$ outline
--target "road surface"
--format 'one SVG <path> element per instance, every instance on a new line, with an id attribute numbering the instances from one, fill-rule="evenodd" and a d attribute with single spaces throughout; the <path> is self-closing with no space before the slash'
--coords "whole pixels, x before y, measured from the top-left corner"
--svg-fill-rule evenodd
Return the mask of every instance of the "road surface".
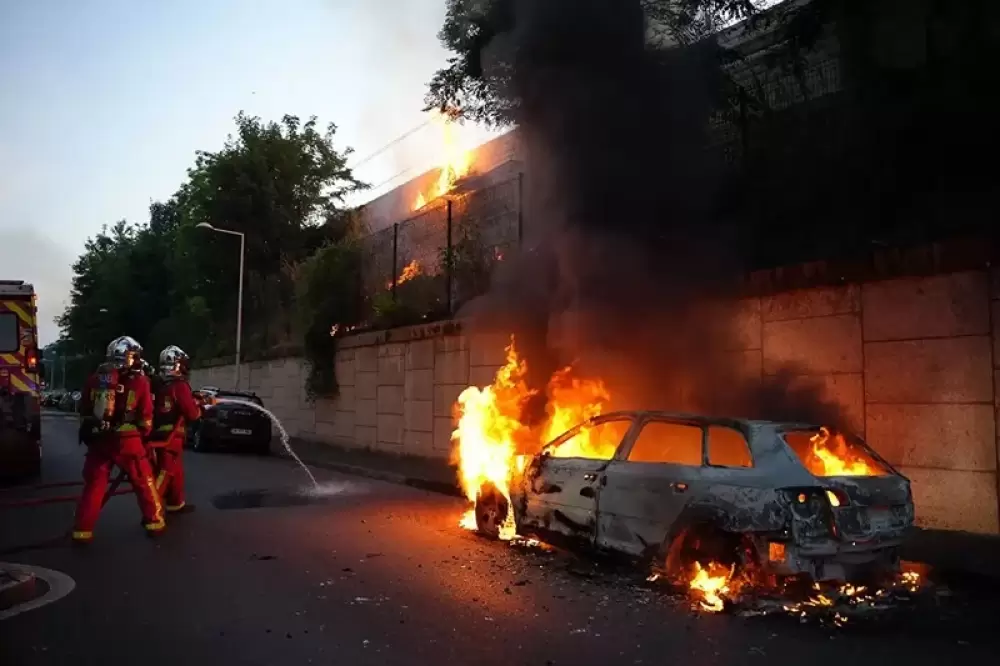
<path id="1" fill-rule="evenodd" d="M 0 512 L 0 560 L 42 567 L 69 575 L 77 585 L 71 593 L 47 605 L 0 620 L 0 664 L 130 664 L 157 665 L 444 664 L 485 666 L 527 664 L 745 664 L 806 663 L 811 665 L 934 664 L 957 657 L 972 663 L 995 663 L 1000 641 L 997 606 L 987 590 L 967 599 L 963 590 L 932 600 L 942 606 L 834 628 L 787 618 L 694 613 L 688 604 L 631 573 L 563 554 L 484 541 L 455 527 L 463 507 L 460 500 L 391 484 L 315 470 L 322 483 L 335 494 L 308 505 L 243 507 L 261 503 L 261 494 L 231 495 L 237 491 L 272 490 L 272 499 L 303 484 L 304 473 L 286 460 L 196 453 L 188 456 L 189 494 L 199 511 L 176 519 L 162 539 L 153 542 L 143 535 L 132 496 L 115 497 L 103 513 L 93 546 L 83 551 L 49 540 L 68 528 L 72 513 L 70 505 Z M 44 422 L 45 480 L 78 479 L 82 453 L 74 443 L 75 421 L 48 417 Z M 11 553 L 13 547 L 32 544 L 38 547 Z"/>

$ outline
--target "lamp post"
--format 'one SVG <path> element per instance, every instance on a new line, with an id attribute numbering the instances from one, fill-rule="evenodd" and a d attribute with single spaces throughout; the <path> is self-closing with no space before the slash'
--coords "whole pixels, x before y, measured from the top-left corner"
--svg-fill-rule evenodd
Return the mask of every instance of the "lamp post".
<path id="1" fill-rule="evenodd" d="M 240 240 L 240 255 L 236 332 L 236 348 L 235 355 L 236 369 L 235 390 L 239 391 L 241 375 L 241 349 L 242 327 L 242 312 L 244 269 L 245 245 L 245 233 L 219 228 L 204 222 L 196 225 L 197 227 L 224 234 L 238 236 Z"/>

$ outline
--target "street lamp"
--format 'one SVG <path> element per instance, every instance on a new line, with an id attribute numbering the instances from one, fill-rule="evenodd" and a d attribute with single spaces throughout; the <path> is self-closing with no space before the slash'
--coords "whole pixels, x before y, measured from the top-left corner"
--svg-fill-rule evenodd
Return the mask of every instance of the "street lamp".
<path id="1" fill-rule="evenodd" d="M 241 374 L 241 349 L 242 327 L 242 311 L 244 272 L 245 242 L 245 234 L 241 232 L 218 228 L 208 223 L 204 222 L 196 225 L 197 228 L 201 228 L 221 233 L 240 237 L 240 251 L 239 274 L 238 297 L 236 331 L 236 349 L 235 353 L 236 373 L 235 390 L 239 391 Z"/>

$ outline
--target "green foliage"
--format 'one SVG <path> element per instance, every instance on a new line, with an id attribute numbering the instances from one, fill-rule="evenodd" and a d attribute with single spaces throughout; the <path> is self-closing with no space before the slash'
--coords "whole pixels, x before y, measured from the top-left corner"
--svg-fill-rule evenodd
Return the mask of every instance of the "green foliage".
<path id="1" fill-rule="evenodd" d="M 306 388 L 311 399 L 335 396 L 338 390 L 335 372 L 336 338 L 338 333 L 356 324 L 361 314 L 360 245 L 354 239 L 345 239 L 323 247 L 299 266 L 296 275 L 295 321 L 302 334 L 303 350 L 310 367 Z"/>
<path id="2" fill-rule="evenodd" d="M 240 113 L 236 118 L 236 130 L 219 152 L 199 152 L 187 178 L 170 201 L 151 204 L 148 225 L 134 225 L 121 220 L 89 240 L 76 263 L 70 305 L 58 320 L 69 351 L 99 358 L 109 340 L 124 334 L 138 338 L 151 356 L 168 344 L 176 344 L 203 359 L 233 354 L 235 345 L 240 239 L 196 227 L 202 223 L 245 234 L 243 349 L 246 356 L 298 342 L 292 325 L 298 267 L 319 249 L 342 240 L 350 230 L 350 218 L 343 209 L 344 196 L 363 187 L 346 165 L 350 150 L 335 149 L 335 126 L 319 129 L 315 117 L 304 123 L 294 116 L 286 116 L 279 122 L 266 122 Z"/>
<path id="3" fill-rule="evenodd" d="M 451 248 L 442 248 L 440 262 L 444 269 L 450 271 L 453 277 L 455 301 L 454 307 L 458 307 L 472 298 L 487 291 L 494 265 L 498 257 L 497 250 L 484 244 L 477 226 L 468 226 L 460 238 L 454 241 Z"/>
<path id="4" fill-rule="evenodd" d="M 442 274 L 419 274 L 397 285 L 394 295 L 391 288 L 377 293 L 373 296 L 370 304 L 373 315 L 372 328 L 383 329 L 416 324 L 448 315 L 446 283 L 448 279 Z"/>

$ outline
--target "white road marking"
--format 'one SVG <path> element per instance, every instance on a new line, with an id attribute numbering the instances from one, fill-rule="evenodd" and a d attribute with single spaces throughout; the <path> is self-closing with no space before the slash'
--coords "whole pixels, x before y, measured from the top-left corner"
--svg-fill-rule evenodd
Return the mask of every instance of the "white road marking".
<path id="1" fill-rule="evenodd" d="M 5 563 L 0 563 L 6 569 L 26 572 L 34 575 L 37 579 L 44 580 L 49 587 L 48 591 L 42 596 L 14 606 L 6 610 L 0 612 L 0 621 L 4 620 L 49 604 L 66 596 L 75 589 L 75 581 L 66 574 L 56 571 L 35 566 Z"/>

